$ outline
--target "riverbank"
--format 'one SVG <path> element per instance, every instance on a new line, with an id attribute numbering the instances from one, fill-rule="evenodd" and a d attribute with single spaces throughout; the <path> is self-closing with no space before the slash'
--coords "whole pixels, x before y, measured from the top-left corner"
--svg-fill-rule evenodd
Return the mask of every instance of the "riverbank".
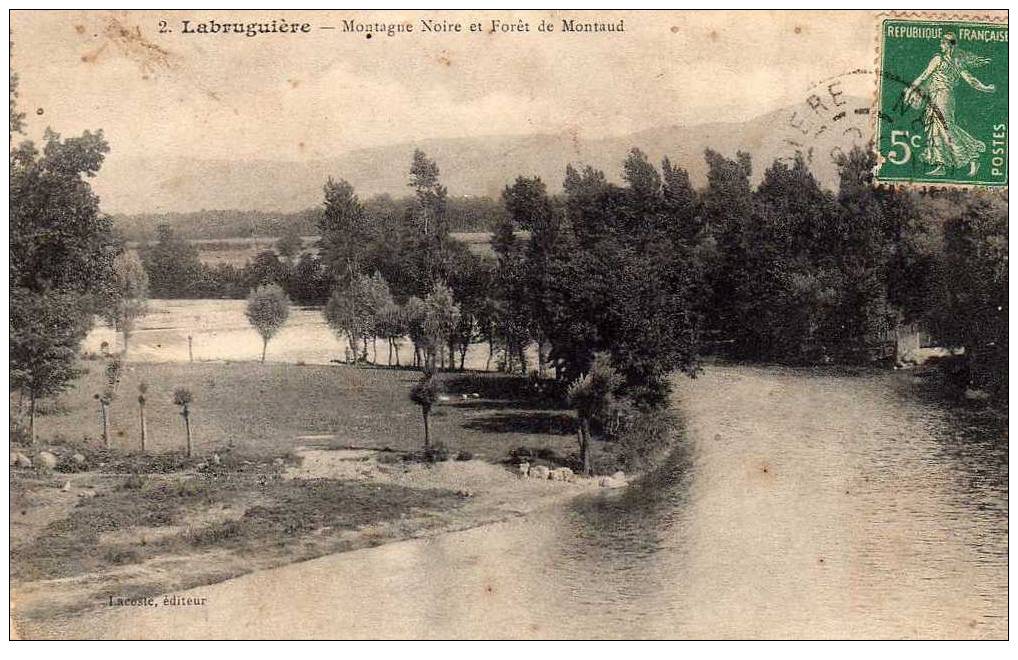
<path id="1" fill-rule="evenodd" d="M 404 461 L 401 453 L 311 447 L 269 461 L 228 457 L 165 473 L 125 474 L 94 471 L 66 474 L 12 469 L 12 604 L 17 636 L 29 638 L 44 637 L 80 616 L 94 614 L 115 607 L 131 607 L 165 595 L 312 558 L 414 538 L 423 538 L 515 518 L 551 507 L 577 495 L 597 489 L 597 480 L 578 478 L 566 481 L 522 477 L 509 468 L 474 459 L 430 464 Z"/>

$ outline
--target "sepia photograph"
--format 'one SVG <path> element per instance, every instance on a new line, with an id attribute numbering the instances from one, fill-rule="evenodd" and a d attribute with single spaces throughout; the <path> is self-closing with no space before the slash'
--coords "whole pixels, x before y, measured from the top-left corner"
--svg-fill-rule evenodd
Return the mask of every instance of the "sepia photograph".
<path id="1" fill-rule="evenodd" d="M 24 640 L 1007 640 L 1009 636 L 1008 203 L 1008 11 L 1004 10 L 239 9 L 49 10 L 9 10 L 9 638 Z"/>

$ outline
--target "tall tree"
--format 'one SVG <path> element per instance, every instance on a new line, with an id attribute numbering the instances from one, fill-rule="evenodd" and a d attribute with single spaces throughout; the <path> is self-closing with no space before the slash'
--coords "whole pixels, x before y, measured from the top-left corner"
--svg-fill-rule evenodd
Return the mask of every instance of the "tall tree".
<path id="1" fill-rule="evenodd" d="M 109 149 L 101 131 L 85 133 L 78 137 L 64 139 L 47 128 L 41 153 L 30 140 L 11 147 L 9 162 L 9 200 L 10 370 L 11 386 L 29 399 L 29 436 L 34 443 L 36 435 L 36 402 L 40 397 L 51 396 L 67 388 L 78 372 L 75 366 L 76 355 L 95 314 L 105 306 L 118 303 L 113 285 L 113 262 L 118 252 L 109 218 L 99 212 L 99 201 L 87 180 L 97 174 Z M 24 114 L 16 110 L 17 78 L 12 75 L 10 94 L 10 126 L 13 134 L 24 129 Z"/>
<path id="2" fill-rule="evenodd" d="M 148 302 L 148 275 L 137 255 L 132 252 L 124 252 L 115 259 L 113 285 L 116 295 L 114 299 L 104 312 L 105 321 L 123 336 L 123 352 L 127 354 L 130 338 L 138 319 L 147 314 Z"/>
<path id="3" fill-rule="evenodd" d="M 361 273 L 368 244 L 367 218 L 362 205 L 351 184 L 344 180 L 335 181 L 331 177 L 324 186 L 325 208 L 318 225 L 321 236 L 319 243 L 320 259 L 337 283 L 342 286 L 348 284 Z"/>
<path id="4" fill-rule="evenodd" d="M 413 190 L 417 200 L 417 220 L 422 232 L 426 236 L 444 239 L 448 233 L 448 226 L 446 221 L 447 189 L 441 185 L 439 178 L 440 172 L 436 162 L 428 158 L 426 154 L 420 149 L 415 149 L 412 160 L 410 171 L 410 181 L 409 185 Z"/>
<path id="5" fill-rule="evenodd" d="M 950 217 L 944 227 L 944 248 L 939 303 L 931 314 L 937 335 L 947 344 L 965 347 L 965 359 L 971 384 L 988 390 L 1002 400 L 1006 400 L 1008 389 L 1008 219 L 1007 202 L 984 195 L 970 198 L 960 210 Z"/>
<path id="6" fill-rule="evenodd" d="M 34 445 L 37 435 L 37 403 L 39 399 L 58 394 L 68 388 L 80 373 L 77 364 L 79 347 L 87 332 L 89 324 L 89 315 L 83 312 L 81 298 L 77 294 L 59 290 L 44 295 L 22 288 L 16 288 L 11 291 L 9 333 L 10 362 L 9 371 L 11 388 L 17 390 L 28 399 L 28 437 Z"/>
<path id="7" fill-rule="evenodd" d="M 429 338 L 429 344 L 434 347 L 430 362 L 433 369 L 435 357 L 439 358 L 439 366 L 445 366 L 444 348 L 449 345 L 450 338 L 454 335 L 461 314 L 460 307 L 456 302 L 450 289 L 444 283 L 438 282 L 424 301 L 427 309 L 425 320 L 425 331 Z M 450 347 L 449 354 L 449 367 L 453 368 L 454 352 Z"/>

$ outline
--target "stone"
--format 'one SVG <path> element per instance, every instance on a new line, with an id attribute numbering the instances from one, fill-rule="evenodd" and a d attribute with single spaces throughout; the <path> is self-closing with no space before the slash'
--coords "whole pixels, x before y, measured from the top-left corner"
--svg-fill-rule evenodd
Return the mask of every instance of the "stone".
<path id="1" fill-rule="evenodd" d="M 550 479 L 556 481 L 571 481 L 575 475 L 569 467 L 558 467 L 550 471 Z"/>
<path id="2" fill-rule="evenodd" d="M 623 471 L 619 470 L 612 474 L 611 478 L 617 481 L 626 481 L 626 476 Z"/>
<path id="3" fill-rule="evenodd" d="M 600 478 L 598 482 L 599 487 L 606 488 L 621 488 L 627 485 L 625 481 L 617 479 L 613 477 L 609 477 L 605 476 Z"/>
<path id="4" fill-rule="evenodd" d="M 85 464 L 86 460 L 85 456 L 79 453 L 75 453 L 71 458 L 72 463 L 80 466 Z"/>
<path id="5" fill-rule="evenodd" d="M 71 485 L 70 481 L 66 481 L 62 488 L 62 491 L 67 492 L 71 491 Z"/>
<path id="6" fill-rule="evenodd" d="M 542 466 L 541 465 L 530 467 L 529 474 L 530 477 L 536 479 L 548 479 L 550 474 L 550 470 L 546 466 Z"/>
<path id="7" fill-rule="evenodd" d="M 48 469 L 52 469 L 56 467 L 58 461 L 55 455 L 47 451 L 41 451 L 36 456 L 35 463 L 40 467 Z"/>
<path id="8" fill-rule="evenodd" d="M 281 466 L 284 464 L 284 460 L 281 458 L 275 458 L 273 462 L 275 464 L 273 465 Z"/>
<path id="9" fill-rule="evenodd" d="M 215 465 L 220 465 L 221 461 L 221 459 L 218 453 L 214 453 L 211 458 L 211 463 Z"/>
<path id="10" fill-rule="evenodd" d="M 987 401 L 990 397 L 989 393 L 979 389 L 970 388 L 965 390 L 964 394 L 965 400 L 976 401 Z"/>
<path id="11" fill-rule="evenodd" d="M 530 464 L 526 462 L 522 462 L 517 466 L 517 470 L 520 477 L 524 477 L 528 476 L 530 468 Z"/>
<path id="12" fill-rule="evenodd" d="M 15 452 L 12 456 L 13 464 L 20 468 L 31 468 L 33 464 L 30 458 L 29 458 L 24 454 L 19 452 Z"/>
<path id="13" fill-rule="evenodd" d="M 456 494 L 460 497 L 467 498 L 472 497 L 473 495 L 472 491 L 471 491 L 467 489 L 459 489 Z"/>

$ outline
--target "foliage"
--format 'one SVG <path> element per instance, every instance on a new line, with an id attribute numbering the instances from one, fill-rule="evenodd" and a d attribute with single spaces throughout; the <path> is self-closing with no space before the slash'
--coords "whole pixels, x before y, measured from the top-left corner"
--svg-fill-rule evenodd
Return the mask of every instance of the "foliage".
<path id="1" fill-rule="evenodd" d="M 189 242 L 178 237 L 168 225 L 161 225 L 158 229 L 155 245 L 143 245 L 140 251 L 141 258 L 148 276 L 152 295 L 159 298 L 179 298 L 188 297 L 195 288 L 202 275 L 202 265 L 199 259 L 197 248 Z"/>
<path id="2" fill-rule="evenodd" d="M 427 345 L 437 352 L 441 353 L 443 347 L 451 341 L 455 334 L 461 315 L 460 307 L 456 302 L 450 289 L 444 283 L 438 282 L 425 300 L 424 332 L 427 339 Z M 450 350 L 450 363 L 453 357 Z"/>
<path id="3" fill-rule="evenodd" d="M 409 393 L 410 400 L 421 408 L 424 424 L 425 437 L 424 442 L 424 447 L 426 451 L 431 448 L 429 425 L 429 415 L 442 390 L 441 384 L 432 370 L 425 370 L 419 381 L 414 384 Z"/>
<path id="4" fill-rule="evenodd" d="M 108 324 L 124 336 L 124 350 L 126 353 L 129 338 L 133 331 L 137 320 L 147 313 L 149 281 L 147 273 L 137 255 L 132 252 L 125 252 L 117 256 L 114 262 L 113 277 L 114 299 L 105 309 L 103 315 Z"/>
<path id="5" fill-rule="evenodd" d="M 88 329 L 87 316 L 81 310 L 81 297 L 73 293 L 53 292 L 44 295 L 22 288 L 11 289 L 9 337 L 9 369 L 10 387 L 21 392 L 29 398 L 29 428 L 30 440 L 34 441 L 36 405 L 37 399 L 55 395 L 68 388 L 80 372 L 76 365 L 79 347 Z"/>
<path id="6" fill-rule="evenodd" d="M 189 389 L 181 387 L 179 387 L 174 390 L 172 397 L 172 402 L 176 405 L 183 407 L 183 413 L 186 415 L 188 411 L 188 407 L 193 401 L 193 395 Z"/>
<path id="7" fill-rule="evenodd" d="M 360 273 L 367 248 L 368 236 L 366 228 L 364 209 L 352 186 L 345 180 L 334 181 L 331 177 L 324 186 L 325 208 L 318 225 L 321 236 L 319 243 L 321 260 L 340 284 L 347 284 Z"/>
<path id="8" fill-rule="evenodd" d="M 327 323 L 336 333 L 346 335 L 352 351 L 366 359 L 367 340 L 376 336 L 379 316 L 383 309 L 394 303 L 387 284 L 381 274 L 377 273 L 370 277 L 363 275 L 355 276 L 346 287 L 339 287 L 334 291 L 327 304 L 324 311 Z"/>
<path id="9" fill-rule="evenodd" d="M 290 263 L 303 252 L 303 239 L 299 231 L 296 226 L 292 225 L 286 228 L 279 237 L 275 246 L 276 252 Z"/>
<path id="10" fill-rule="evenodd" d="M 410 169 L 410 186 L 414 191 L 417 201 L 417 207 L 415 215 L 417 224 L 422 234 L 427 237 L 445 238 L 449 230 L 446 221 L 447 189 L 439 183 L 439 168 L 436 162 L 428 158 L 422 150 L 415 148 Z"/>
<path id="11" fill-rule="evenodd" d="M 109 218 L 100 213 L 98 199 L 87 180 L 97 174 L 109 149 L 102 132 L 85 132 L 79 137 L 63 138 L 47 128 L 41 153 L 30 140 L 11 148 L 9 163 L 9 281 L 10 292 L 9 353 L 10 386 L 30 398 L 30 436 L 34 440 L 36 399 L 64 391 L 78 374 L 74 361 L 80 344 L 92 323 L 93 314 L 105 307 L 120 304 L 114 283 L 113 264 L 118 251 Z M 24 129 L 24 114 L 17 111 L 17 77 L 12 74 L 10 93 L 10 128 L 14 132 Z"/>
<path id="12" fill-rule="evenodd" d="M 622 378 L 612 366 L 610 356 L 605 353 L 598 353 L 594 357 L 590 370 L 572 382 L 567 391 L 567 399 L 570 405 L 576 412 L 579 420 L 580 450 L 580 459 L 587 474 L 592 474 L 591 451 L 591 422 L 599 422 L 602 426 L 606 425 L 616 399 L 616 392 L 622 383 Z"/>
<path id="13" fill-rule="evenodd" d="M 290 301 L 283 289 L 275 284 L 263 285 L 252 291 L 247 301 L 246 315 L 251 325 L 256 328 L 263 340 L 262 362 L 265 358 L 265 348 L 268 342 L 284 325 L 289 315 Z"/>
<path id="14" fill-rule="evenodd" d="M 931 321 L 937 335 L 949 345 L 965 347 L 971 384 L 986 389 L 1002 400 L 1006 399 L 1008 386 L 1008 217 L 1006 205 L 985 197 L 976 197 L 968 201 L 944 226 L 944 249 L 940 270 L 938 304 L 931 313 Z"/>

